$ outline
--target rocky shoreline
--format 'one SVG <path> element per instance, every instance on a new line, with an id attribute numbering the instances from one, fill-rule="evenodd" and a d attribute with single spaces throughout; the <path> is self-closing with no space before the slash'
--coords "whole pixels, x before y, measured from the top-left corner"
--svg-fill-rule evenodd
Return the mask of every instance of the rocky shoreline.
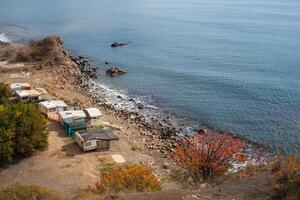
<path id="1" fill-rule="evenodd" d="M 71 56 L 71 58 L 77 60 L 76 65 L 81 71 L 80 75 L 76 77 L 79 81 L 80 92 L 91 100 L 92 104 L 100 107 L 103 111 L 111 112 L 120 119 L 130 124 L 136 124 L 139 128 L 139 135 L 143 138 L 142 142 L 145 147 L 150 150 L 156 150 L 162 153 L 166 157 L 170 156 L 175 152 L 175 148 L 183 138 L 178 134 L 182 133 L 182 129 L 174 127 L 169 121 L 168 116 L 160 120 L 153 118 L 150 120 L 141 114 L 140 110 L 144 109 L 144 104 L 137 103 L 137 111 L 130 111 L 120 108 L 118 108 L 104 100 L 101 95 L 101 90 L 97 90 L 93 89 L 95 78 L 93 75 L 91 76 L 89 71 L 84 70 L 84 65 L 91 66 L 88 59 L 81 57 L 76 58 Z M 262 157 L 255 155 L 252 151 L 268 152 L 262 146 L 242 138 L 234 134 L 221 131 L 217 131 L 209 128 L 209 132 L 216 132 L 225 134 L 229 134 L 235 137 L 239 138 L 244 141 L 248 144 L 247 154 L 252 158 L 254 162 L 263 162 L 270 157 L 263 153 L 267 156 Z M 206 133 L 203 129 L 196 131 L 199 133 L 204 131 Z M 123 100 L 121 96 L 115 97 Z M 96 73 L 96 68 L 92 68 L 95 69 L 92 73 Z M 87 60 L 87 62 L 83 62 L 80 60 Z M 134 101 L 132 98 L 128 101 Z"/>
<path id="2" fill-rule="evenodd" d="M 166 123 L 164 124 L 160 121 L 156 119 L 148 120 L 142 115 L 134 111 L 130 112 L 122 109 L 118 109 L 111 105 L 101 99 L 101 94 L 98 94 L 102 91 L 95 91 L 90 87 L 93 85 L 92 80 L 96 78 L 96 68 L 91 66 L 89 60 L 81 56 L 76 57 L 74 56 L 70 56 L 71 60 L 76 64 L 78 68 L 82 72 L 77 77 L 81 93 L 91 99 L 92 104 L 99 106 L 103 110 L 112 112 L 120 118 L 127 122 L 131 124 L 135 124 L 142 130 L 138 133 L 143 137 L 144 145 L 149 149 L 158 150 L 166 156 L 170 153 L 175 151 L 175 148 L 178 143 L 180 139 L 178 136 L 179 130 L 171 125 Z M 137 109 L 143 109 L 145 105 L 139 104 Z M 93 70 L 85 70 L 88 67 Z M 121 98 L 120 96 L 116 98 Z"/>

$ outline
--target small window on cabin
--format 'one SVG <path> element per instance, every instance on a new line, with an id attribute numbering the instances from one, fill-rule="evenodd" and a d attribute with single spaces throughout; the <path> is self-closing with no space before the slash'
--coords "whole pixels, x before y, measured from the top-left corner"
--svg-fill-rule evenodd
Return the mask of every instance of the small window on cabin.
<path id="1" fill-rule="evenodd" d="M 28 100 L 30 98 L 28 97 L 23 97 L 20 99 L 24 100 Z"/>
<path id="2" fill-rule="evenodd" d="M 49 112 L 55 112 L 57 110 L 54 108 L 50 109 L 49 108 Z"/>
<path id="3" fill-rule="evenodd" d="M 91 144 L 92 146 L 91 141 L 87 141 L 89 142 L 85 142 L 85 146 L 91 146 Z"/>

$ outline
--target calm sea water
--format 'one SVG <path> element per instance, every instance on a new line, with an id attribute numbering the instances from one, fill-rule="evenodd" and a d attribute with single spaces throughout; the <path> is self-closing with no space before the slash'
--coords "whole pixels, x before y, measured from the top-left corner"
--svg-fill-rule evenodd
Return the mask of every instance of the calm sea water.
<path id="1" fill-rule="evenodd" d="M 234 132 L 260 143 L 271 142 L 279 144 L 284 143 L 289 149 L 288 141 L 297 142 L 292 135 L 299 134 L 300 110 L 300 0 L 183 0 L 94 0 L 46 0 L 42 1 L 28 0 L 0 0 L 0 30 L 13 40 L 27 41 L 53 34 L 61 35 L 67 47 L 75 53 L 91 57 L 99 66 L 100 80 L 115 88 L 126 90 L 129 94 L 150 97 L 153 104 L 182 116 L 195 123 L 201 123 Z M 105 69 L 99 65 L 105 61 L 110 61 L 128 71 L 127 75 L 112 80 L 101 75 Z M 112 41 L 121 41 L 132 42 L 127 46 L 116 49 L 109 48 Z"/>

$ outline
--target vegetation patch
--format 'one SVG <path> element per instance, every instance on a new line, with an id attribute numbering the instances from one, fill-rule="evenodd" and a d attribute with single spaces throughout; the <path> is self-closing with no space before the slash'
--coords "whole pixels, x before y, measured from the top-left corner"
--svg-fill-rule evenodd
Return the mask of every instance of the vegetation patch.
<path id="1" fill-rule="evenodd" d="M 274 172 L 278 175 L 278 179 L 276 181 L 274 185 L 274 191 L 270 199 L 277 200 L 281 199 L 296 200 L 300 199 L 300 163 L 298 159 L 292 156 L 287 156 L 289 157 L 281 157 L 275 165 L 274 168 Z"/>
<path id="2" fill-rule="evenodd" d="M 150 167 L 143 165 L 134 164 L 132 165 L 128 165 L 116 167 L 107 168 L 102 172 L 100 176 L 100 180 L 95 183 L 95 187 L 91 190 L 103 194 L 115 195 L 121 192 L 145 192 L 158 191 L 161 189 L 159 181 L 153 173 L 152 169 Z"/>
<path id="3" fill-rule="evenodd" d="M 40 186 L 32 185 L 22 185 L 16 184 L 18 185 L 11 186 L 7 188 L 0 190 L 0 200 L 62 200 L 62 198 L 55 192 L 51 190 L 39 187 Z"/>
<path id="4" fill-rule="evenodd" d="M 180 143 L 176 148 L 175 157 L 176 161 L 187 171 L 192 179 L 196 182 L 201 180 L 206 180 L 209 178 L 213 178 L 217 175 L 224 174 L 234 161 L 242 161 L 246 159 L 246 157 L 243 152 L 245 145 L 241 140 L 232 136 L 224 134 L 198 134 L 196 135 L 191 135 Z"/>
<path id="5" fill-rule="evenodd" d="M 8 89 L 1 89 L 7 87 L 3 84 L 0 85 L 1 97 L 2 101 L 0 105 L 0 164 L 2 164 L 11 161 L 16 157 L 22 157 L 27 156 L 31 154 L 37 150 L 42 150 L 47 147 L 48 141 L 47 120 L 41 113 L 37 105 L 33 104 L 26 104 L 22 103 L 14 104 L 10 103 L 7 99 L 9 98 L 9 92 L 2 92 Z"/>

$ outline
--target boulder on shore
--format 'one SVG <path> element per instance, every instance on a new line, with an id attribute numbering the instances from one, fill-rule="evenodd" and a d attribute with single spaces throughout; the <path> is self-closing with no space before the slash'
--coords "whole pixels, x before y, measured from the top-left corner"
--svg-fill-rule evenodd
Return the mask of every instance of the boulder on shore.
<path id="1" fill-rule="evenodd" d="M 113 42 L 111 45 L 111 47 L 118 47 L 123 46 L 129 44 L 126 42 Z"/>
<path id="2" fill-rule="evenodd" d="M 114 68 L 111 68 L 107 70 L 106 69 L 106 74 L 110 76 L 111 77 L 113 77 L 127 73 L 127 72 L 120 69 L 116 67 L 112 67 Z"/>

